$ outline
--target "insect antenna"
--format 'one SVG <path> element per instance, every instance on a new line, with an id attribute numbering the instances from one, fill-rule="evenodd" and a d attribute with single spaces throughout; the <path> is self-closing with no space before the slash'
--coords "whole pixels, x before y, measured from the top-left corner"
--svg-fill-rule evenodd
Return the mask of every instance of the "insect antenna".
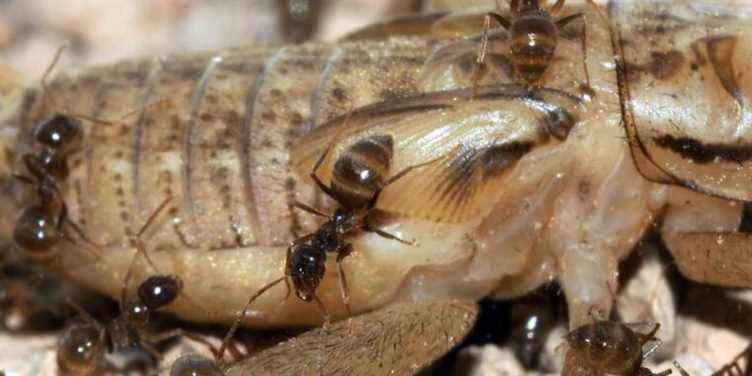
<path id="1" fill-rule="evenodd" d="M 43 90 L 43 94 L 46 93 L 48 85 L 47 84 L 47 80 L 49 76 L 59 61 L 65 49 L 68 47 L 67 44 L 63 44 L 57 49 L 52 60 L 46 69 L 41 79 L 41 85 Z"/>
<path id="2" fill-rule="evenodd" d="M 273 287 L 287 278 L 287 276 L 283 276 L 271 282 L 264 286 L 251 296 L 246 304 L 236 317 L 232 325 L 226 334 L 218 351 L 217 352 L 218 363 L 222 364 L 224 357 L 224 353 L 228 346 L 230 341 L 239 327 L 240 322 L 253 302 L 260 296 Z M 289 293 L 289 285 L 288 287 L 288 295 Z"/>

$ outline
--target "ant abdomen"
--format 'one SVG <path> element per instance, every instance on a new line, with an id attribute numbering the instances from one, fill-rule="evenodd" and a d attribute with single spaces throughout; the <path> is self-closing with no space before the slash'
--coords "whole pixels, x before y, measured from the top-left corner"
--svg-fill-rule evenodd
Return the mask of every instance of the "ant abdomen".
<path id="1" fill-rule="evenodd" d="M 156 275 L 150 277 L 139 285 L 137 293 L 140 301 L 151 310 L 157 310 L 169 304 L 175 300 L 182 289 L 182 283 L 179 278 L 175 276 Z"/>
<path id="2" fill-rule="evenodd" d="M 545 18 L 538 14 L 529 14 L 521 17 L 512 24 L 509 31 L 511 39 L 511 52 L 510 59 L 519 76 L 523 77 L 529 82 L 535 82 L 539 81 L 550 64 L 555 52 L 557 44 L 557 30 L 555 26 L 549 19 Z"/>
<path id="3" fill-rule="evenodd" d="M 291 252 L 288 262 L 288 273 L 294 285 L 296 294 L 302 301 L 309 302 L 313 300 L 315 292 L 324 276 L 326 268 L 326 253 L 314 246 L 304 243 L 291 245 Z"/>
<path id="4" fill-rule="evenodd" d="M 344 151 L 334 164 L 332 177 L 331 188 L 340 200 L 343 206 L 351 208 L 358 208 L 363 207 L 373 198 L 374 194 L 384 186 L 386 175 L 389 170 L 393 153 L 393 138 L 388 135 L 375 135 L 359 140 Z"/>
<path id="5" fill-rule="evenodd" d="M 26 251 L 29 256 L 36 259 L 46 259 L 52 256 L 51 251 L 61 238 L 58 226 L 58 217 L 50 209 L 40 205 L 34 205 L 24 209 L 16 223 L 13 234 L 13 238 L 17 245 Z"/>
<path id="6" fill-rule="evenodd" d="M 205 357 L 195 354 L 190 354 L 188 355 L 183 355 L 174 362 L 171 368 L 170 376 L 222 376 L 224 375 L 217 365 L 211 360 Z"/>
<path id="7" fill-rule="evenodd" d="M 57 351 L 57 360 L 58 366 L 63 374 L 76 375 L 94 375 L 102 363 L 105 351 L 105 342 L 100 328 L 90 322 L 85 324 L 76 324 L 68 327 L 62 336 Z"/>

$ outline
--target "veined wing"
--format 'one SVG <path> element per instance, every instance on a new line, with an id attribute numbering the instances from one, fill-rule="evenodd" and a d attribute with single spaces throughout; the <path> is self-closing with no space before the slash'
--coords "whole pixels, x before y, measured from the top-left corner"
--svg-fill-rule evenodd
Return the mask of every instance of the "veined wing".
<path id="1" fill-rule="evenodd" d="M 561 142 L 578 119 L 579 101 L 574 97 L 557 90 L 543 89 L 531 94 L 519 85 L 498 85 L 471 89 L 429 93 L 401 100 L 380 103 L 353 111 L 320 126 L 302 138 L 294 150 L 291 160 L 294 168 L 303 176 L 308 175 L 316 161 L 329 148 L 328 154 L 317 174 L 326 184 L 330 180 L 333 163 L 344 150 L 358 140 L 368 136 L 385 135 L 393 139 L 393 155 L 389 174 L 394 175 L 406 168 L 434 160 L 436 161 L 412 171 L 384 189 L 377 205 L 379 209 L 401 215 L 448 222 L 460 222 L 468 219 L 482 208 L 494 202 L 504 188 L 504 179 L 522 157 L 537 148 Z"/>

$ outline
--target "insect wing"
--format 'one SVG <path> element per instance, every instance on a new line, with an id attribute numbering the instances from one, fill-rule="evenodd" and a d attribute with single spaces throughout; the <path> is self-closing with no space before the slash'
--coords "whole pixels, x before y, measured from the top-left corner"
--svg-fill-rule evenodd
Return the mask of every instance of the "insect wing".
<path id="1" fill-rule="evenodd" d="M 504 179 L 520 159 L 534 149 L 553 143 L 546 134 L 546 130 L 560 125 L 550 121 L 565 112 L 564 119 L 574 118 L 563 108 L 575 108 L 576 99 L 556 91 L 544 92 L 539 100 L 526 96 L 523 88 L 516 85 L 501 85 L 473 90 L 461 90 L 431 93 L 393 102 L 385 102 L 359 109 L 320 126 L 304 137 L 294 150 L 292 158 L 293 165 L 302 176 L 307 175 L 323 152 L 333 145 L 318 174 L 326 184 L 331 178 L 331 167 L 341 153 L 358 140 L 375 135 L 388 135 L 393 139 L 394 150 L 389 177 L 407 168 L 433 160 L 437 161 L 413 170 L 384 189 L 377 204 L 377 208 L 402 215 L 444 222 L 463 222 L 495 202 L 504 189 Z"/>
<path id="2" fill-rule="evenodd" d="M 745 74 L 752 59 L 752 40 L 749 20 L 744 17 L 731 17 L 702 12 L 690 4 L 670 4 L 670 12 L 660 7 L 669 5 L 652 4 L 649 8 L 621 4 L 613 11 L 616 22 L 616 45 L 622 57 L 619 72 L 624 111 L 624 122 L 637 167 L 646 178 L 657 182 L 677 184 L 706 193 L 732 199 L 752 200 L 752 76 Z M 646 12 L 664 16 L 645 17 Z"/>

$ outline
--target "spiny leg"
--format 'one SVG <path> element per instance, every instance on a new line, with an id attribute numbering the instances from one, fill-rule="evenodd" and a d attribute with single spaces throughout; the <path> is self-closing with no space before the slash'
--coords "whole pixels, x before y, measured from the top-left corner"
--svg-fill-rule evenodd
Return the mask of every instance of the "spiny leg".
<path id="1" fill-rule="evenodd" d="M 240 323 L 253 302 L 260 296 L 280 282 L 287 279 L 286 275 L 271 282 L 264 286 L 251 296 L 246 304 L 239 313 L 225 336 L 219 349 L 217 357 L 220 364 L 223 360 L 224 353 L 228 346 L 229 341 L 230 341 L 239 327 Z"/>
<path id="2" fill-rule="evenodd" d="M 352 253 L 353 249 L 352 244 L 347 244 L 338 251 L 336 259 L 336 266 L 339 279 L 339 283 L 341 292 L 342 299 L 348 316 L 352 316 L 352 312 L 350 306 L 350 299 L 347 281 L 346 278 L 342 263 L 343 259 Z"/>

